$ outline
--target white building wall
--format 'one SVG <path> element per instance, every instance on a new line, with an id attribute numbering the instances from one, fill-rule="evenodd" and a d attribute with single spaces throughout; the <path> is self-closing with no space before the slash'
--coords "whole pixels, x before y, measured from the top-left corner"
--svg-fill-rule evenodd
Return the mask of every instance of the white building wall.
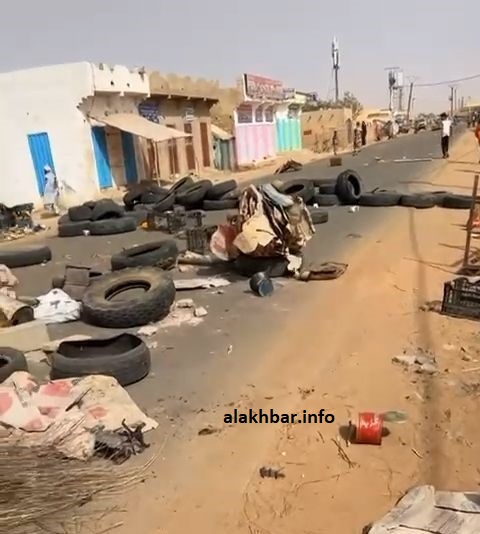
<path id="1" fill-rule="evenodd" d="M 41 205 L 35 171 L 29 148 L 27 135 L 43 132 L 48 133 L 57 178 L 65 185 L 67 194 L 65 199 L 69 205 L 94 198 L 99 195 L 97 172 L 93 148 L 89 115 L 119 112 L 137 112 L 136 104 L 149 93 L 149 78 L 143 71 L 131 70 L 121 66 L 110 67 L 106 65 L 102 67 L 86 62 L 37 68 L 0 74 L 0 202 L 9 205 L 30 202 Z"/>

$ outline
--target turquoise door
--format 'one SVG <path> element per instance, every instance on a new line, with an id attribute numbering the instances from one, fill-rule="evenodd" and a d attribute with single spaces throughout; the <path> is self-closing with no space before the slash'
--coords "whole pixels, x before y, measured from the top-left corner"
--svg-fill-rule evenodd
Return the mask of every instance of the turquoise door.
<path id="1" fill-rule="evenodd" d="M 121 131 L 121 135 L 123 152 L 124 165 L 125 169 L 125 175 L 127 183 L 136 183 L 138 179 L 135 152 L 134 136 L 130 133 Z"/>
<path id="2" fill-rule="evenodd" d="M 99 185 L 101 189 L 112 187 L 113 181 L 107 146 L 105 130 L 103 127 L 92 127 L 92 137 Z"/>
<path id="3" fill-rule="evenodd" d="M 32 134 L 27 135 L 28 142 L 37 181 L 37 187 L 41 196 L 43 196 L 45 187 L 45 177 L 44 168 L 47 164 L 55 172 L 48 134 L 45 131 L 40 133 Z"/>

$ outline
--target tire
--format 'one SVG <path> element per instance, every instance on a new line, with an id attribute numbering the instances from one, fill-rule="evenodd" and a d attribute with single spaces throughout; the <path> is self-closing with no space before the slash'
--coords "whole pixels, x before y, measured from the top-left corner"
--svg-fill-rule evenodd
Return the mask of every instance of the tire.
<path id="1" fill-rule="evenodd" d="M 220 200 L 234 199 L 238 200 L 240 198 L 241 194 L 241 190 L 237 188 L 235 189 L 230 191 L 224 195 L 222 196 Z"/>
<path id="2" fill-rule="evenodd" d="M 121 218 L 124 214 L 124 209 L 120 206 L 111 200 L 108 200 L 97 203 L 92 211 L 91 220 L 94 221 L 98 221 L 117 218 L 115 219 Z"/>
<path id="3" fill-rule="evenodd" d="M 141 195 L 140 199 L 140 203 L 143 204 L 148 204 L 146 205 L 154 204 L 162 200 L 166 195 L 161 193 L 150 191 L 146 191 Z"/>
<path id="4" fill-rule="evenodd" d="M 317 204 L 319 206 L 335 206 L 339 204 L 339 199 L 336 195 L 332 194 L 318 194 L 313 197 L 313 204 Z"/>
<path id="5" fill-rule="evenodd" d="M 51 287 L 53 289 L 63 289 L 63 288 L 65 284 L 65 276 L 55 276 L 52 278 Z"/>
<path id="6" fill-rule="evenodd" d="M 176 195 L 174 192 L 171 192 L 161 200 L 154 205 L 153 204 L 152 210 L 157 213 L 161 213 L 169 210 L 173 207 L 175 203 Z"/>
<path id="7" fill-rule="evenodd" d="M 173 193 L 178 194 L 188 189 L 194 185 L 195 185 L 195 183 L 193 179 L 189 176 L 188 176 L 181 179 L 173 184 L 168 191 L 170 192 L 168 193 Z"/>
<path id="8" fill-rule="evenodd" d="M 446 191 L 436 191 L 427 193 L 428 195 L 432 195 L 432 196 L 435 202 L 435 206 L 442 206 L 444 201 L 445 197 L 449 195 L 450 194 Z"/>
<path id="9" fill-rule="evenodd" d="M 31 245 L 22 247 L 14 248 L 9 247 L 4 249 L 0 248 L 0 264 L 6 265 L 9 268 L 16 268 L 46 263 L 52 259 L 52 254 L 51 250 L 48 246 L 40 245 Z"/>
<path id="10" fill-rule="evenodd" d="M 123 218 L 113 219 L 101 220 L 90 223 L 90 231 L 91 235 L 109 235 L 125 233 L 135 231 L 137 226 L 135 220 L 131 218 L 127 217 L 121 217 Z"/>
<path id="11" fill-rule="evenodd" d="M 59 225 L 65 224 L 71 222 L 69 217 L 68 214 L 64 214 L 59 217 L 57 221 L 57 225 L 61 226 Z"/>
<path id="12" fill-rule="evenodd" d="M 432 208 L 437 205 L 437 200 L 434 195 L 428 194 L 410 194 L 406 195 L 403 195 L 400 200 L 400 205 L 406 207 L 410 207 L 419 209 Z"/>
<path id="13" fill-rule="evenodd" d="M 27 361 L 23 352 L 9 347 L 0 347 L 0 383 L 5 381 L 10 375 L 17 371 L 28 371 Z"/>
<path id="14" fill-rule="evenodd" d="M 154 267 L 138 267 L 107 274 L 92 282 L 85 292 L 83 299 L 83 316 L 87 323 L 108 328 L 127 328 L 144 325 L 161 320 L 168 314 L 175 298 L 175 287 L 171 276 L 166 272 Z M 140 296 L 134 296 L 119 300 L 108 300 L 110 296 L 121 290 L 137 287 L 148 287 L 147 291 Z"/>
<path id="15" fill-rule="evenodd" d="M 126 213 L 126 218 L 128 218 L 132 219 L 137 227 L 141 226 L 143 223 L 147 221 L 149 211 L 145 210 L 137 210 Z"/>
<path id="16" fill-rule="evenodd" d="M 210 190 L 212 185 L 210 180 L 201 180 L 189 188 L 181 192 L 176 194 L 176 202 L 181 205 L 187 208 L 192 208 L 196 207 L 201 204 Z"/>
<path id="17" fill-rule="evenodd" d="M 95 207 L 98 201 L 96 201 L 90 200 L 92 201 L 87 201 L 83 203 L 83 205 L 91 210 Z"/>
<path id="18" fill-rule="evenodd" d="M 329 215 L 327 211 L 315 208 L 310 208 L 309 210 L 313 225 L 322 224 L 328 222 Z"/>
<path id="19" fill-rule="evenodd" d="M 136 246 L 125 250 L 111 257 L 111 268 L 113 272 L 121 269 L 144 266 L 157 266 L 166 269 L 172 268 L 176 263 L 179 252 L 175 240 L 164 240 Z"/>
<path id="20" fill-rule="evenodd" d="M 356 205 L 363 191 L 363 182 L 360 176 L 356 171 L 348 169 L 339 174 L 337 178 L 335 192 L 342 203 Z"/>
<path id="21" fill-rule="evenodd" d="M 397 206 L 402 196 L 400 193 L 391 192 L 383 191 L 368 193 L 362 194 L 358 200 L 357 204 L 361 206 L 382 207 L 386 207 Z"/>
<path id="22" fill-rule="evenodd" d="M 226 210 L 231 209 L 235 209 L 238 207 L 239 203 L 238 199 L 223 199 L 219 200 L 203 200 L 203 208 L 205 211 Z"/>
<path id="23" fill-rule="evenodd" d="M 68 222 L 59 224 L 58 229 L 58 237 L 73 237 L 80 236 L 84 235 L 84 230 L 90 231 L 92 222 L 88 221 L 82 222 Z"/>
<path id="24" fill-rule="evenodd" d="M 231 191 L 235 190 L 237 187 L 237 182 L 233 179 L 216 184 L 212 185 L 211 189 L 207 192 L 206 196 L 206 200 L 218 200 L 223 199 L 224 195 L 228 194 Z"/>
<path id="25" fill-rule="evenodd" d="M 92 214 L 92 209 L 84 205 L 75 206 L 68 209 L 68 216 L 70 221 L 75 222 L 90 221 Z"/>
<path id="26" fill-rule="evenodd" d="M 237 272 L 243 276 L 250 277 L 259 272 L 266 272 L 269 277 L 281 277 L 287 275 L 288 260 L 283 257 L 273 257 L 269 258 L 253 257 L 246 255 L 240 255 L 234 262 L 234 267 Z"/>
<path id="27" fill-rule="evenodd" d="M 282 193 L 287 195 L 296 196 L 302 198 L 305 203 L 310 202 L 314 196 L 315 192 L 314 185 L 311 180 L 301 179 L 291 180 L 286 182 L 281 189 Z"/>
<path id="28" fill-rule="evenodd" d="M 462 195 L 449 194 L 444 197 L 442 204 L 442 207 L 450 209 L 470 209 L 472 204 L 472 198 L 468 196 Z"/>
<path id="29" fill-rule="evenodd" d="M 140 202 L 140 199 L 142 195 L 142 192 L 137 189 L 131 191 L 126 193 L 123 198 L 123 202 L 126 208 L 129 209 L 133 209 L 134 205 Z"/>
<path id="30" fill-rule="evenodd" d="M 326 182 L 318 185 L 318 193 L 321 194 L 331 194 L 329 195 L 335 194 L 336 188 L 336 183 L 334 182 Z"/>
<path id="31" fill-rule="evenodd" d="M 92 375 L 104 375 L 114 377 L 123 387 L 137 382 L 146 377 L 151 370 L 151 357 L 149 349 L 140 338 L 131 334 L 125 333 L 115 337 L 104 339 L 92 339 L 81 341 L 67 341 L 60 344 L 57 352 L 52 354 L 50 378 L 54 380 Z"/>

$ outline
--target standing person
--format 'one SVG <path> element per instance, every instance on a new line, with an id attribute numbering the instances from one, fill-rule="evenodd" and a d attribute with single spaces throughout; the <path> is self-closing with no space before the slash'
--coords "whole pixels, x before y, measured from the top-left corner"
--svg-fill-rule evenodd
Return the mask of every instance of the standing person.
<path id="1" fill-rule="evenodd" d="M 441 145 L 443 158 L 445 159 L 449 157 L 449 149 L 450 139 L 452 127 L 452 121 L 448 117 L 446 113 L 442 113 L 440 117 L 442 122 L 442 132 Z"/>
<path id="2" fill-rule="evenodd" d="M 357 155 L 360 147 L 361 146 L 362 136 L 361 131 L 361 127 L 359 122 L 357 122 L 353 132 L 353 155 Z"/>
<path id="3" fill-rule="evenodd" d="M 367 141 L 367 125 L 365 121 L 362 121 L 361 126 L 361 140 L 362 146 L 365 146 Z"/>
<path id="4" fill-rule="evenodd" d="M 338 134 L 337 130 L 334 130 L 333 134 L 332 141 L 333 152 L 336 157 L 338 150 Z"/>
<path id="5" fill-rule="evenodd" d="M 45 210 L 46 209 L 57 216 L 59 214 L 58 205 L 59 192 L 58 181 L 56 176 L 49 165 L 45 165 L 44 168 L 45 185 L 43 198 Z"/>
<path id="6" fill-rule="evenodd" d="M 480 118 L 477 122 L 474 134 L 478 144 L 479 152 L 480 154 Z M 480 159 L 479 162 L 480 164 Z"/>

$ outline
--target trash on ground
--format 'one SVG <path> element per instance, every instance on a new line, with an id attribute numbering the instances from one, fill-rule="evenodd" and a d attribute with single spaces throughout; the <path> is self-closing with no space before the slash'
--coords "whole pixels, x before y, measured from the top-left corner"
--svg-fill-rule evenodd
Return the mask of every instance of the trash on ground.
<path id="1" fill-rule="evenodd" d="M 330 280 L 337 279 L 345 273 L 348 267 L 348 264 L 328 262 L 315 266 L 306 268 L 295 275 L 295 278 L 302 281 L 319 280 Z"/>
<path id="2" fill-rule="evenodd" d="M 62 290 L 60 289 L 52 289 L 51 291 L 44 295 L 37 297 L 40 303 L 34 310 L 35 319 L 41 320 L 47 324 L 59 323 L 63 323 L 71 321 L 75 321 L 80 318 L 81 304 L 73 299 Z"/>
<path id="3" fill-rule="evenodd" d="M 443 299 L 441 307 L 441 313 L 447 315 L 455 317 L 463 317 L 475 319 L 480 319 L 480 280 L 472 282 L 466 277 L 460 277 L 444 283 L 444 288 Z"/>
<path id="4" fill-rule="evenodd" d="M 94 455 L 95 443 L 95 432 L 99 429 L 115 432 L 122 430 L 124 421 L 129 426 L 144 423 L 143 432 L 157 428 L 157 423 L 143 414 L 127 393 L 114 378 L 98 375 L 51 381 L 40 385 L 33 376 L 26 372 L 20 371 L 14 373 L 0 385 L 0 397 L 5 399 L 10 407 L 0 414 L 0 425 L 14 430 L 10 435 L 11 442 L 23 446 L 54 446 L 56 450 L 71 458 L 86 459 Z"/>
<path id="5" fill-rule="evenodd" d="M 259 469 L 259 474 L 261 478 L 275 478 L 273 479 L 285 478 L 285 474 L 282 472 L 283 468 L 282 469 L 278 469 L 269 467 L 264 467 L 264 466 Z"/>
<path id="6" fill-rule="evenodd" d="M 216 433 L 220 433 L 222 430 L 218 428 L 213 428 L 215 427 L 207 426 L 209 427 L 205 427 L 198 431 L 198 435 L 200 436 L 211 435 Z"/>
<path id="7" fill-rule="evenodd" d="M 393 160 L 394 163 L 405 163 L 424 162 L 430 162 L 434 159 L 430 157 L 412 158 L 403 157 L 403 158 Z"/>
<path id="8" fill-rule="evenodd" d="M 442 308 L 442 302 L 438 300 L 433 300 L 435 301 L 429 301 L 420 306 L 420 310 L 423 311 L 433 311 L 439 313 L 441 312 Z"/>
<path id="9" fill-rule="evenodd" d="M 359 212 L 359 206 L 351 206 L 348 208 L 348 212 L 351 213 L 355 213 Z"/>
<path id="10" fill-rule="evenodd" d="M 149 337 L 154 335 L 158 330 L 158 326 L 154 325 L 147 325 L 142 327 L 137 331 L 138 336 L 139 335 Z"/>
<path id="11" fill-rule="evenodd" d="M 175 302 L 175 304 L 176 308 L 181 309 L 190 308 L 194 308 L 195 305 L 193 299 L 185 298 L 187 299 L 180 299 Z"/>
<path id="12" fill-rule="evenodd" d="M 203 307 L 198 307 L 194 309 L 194 316 L 198 318 L 204 317 L 204 316 L 208 315 L 208 311 Z"/>
<path id="13" fill-rule="evenodd" d="M 297 162 L 294 160 L 290 159 L 283 164 L 278 168 L 276 170 L 274 174 L 280 174 L 290 172 L 295 172 L 300 170 L 304 167 L 301 163 Z"/>
<path id="14" fill-rule="evenodd" d="M 385 412 L 381 415 L 384 421 L 392 423 L 396 423 L 400 424 L 405 422 L 408 420 L 408 416 L 406 412 L 394 410 L 390 410 L 390 411 Z"/>
<path id="15" fill-rule="evenodd" d="M 16 298 L 15 288 L 18 284 L 18 280 L 8 267 L 6 265 L 0 264 L 0 293 L 14 299 Z"/>
<path id="16" fill-rule="evenodd" d="M 274 287 L 272 282 L 267 273 L 263 272 L 260 272 L 255 274 L 250 278 L 249 283 L 250 288 L 252 292 L 261 297 L 269 296 L 274 292 Z"/>
<path id="17" fill-rule="evenodd" d="M 220 277 L 203 277 L 205 278 L 181 279 L 174 281 L 175 289 L 178 291 L 184 290 L 205 289 L 225 287 L 230 285 L 230 281 L 224 278 Z"/>
<path id="18" fill-rule="evenodd" d="M 11 297 L 4 293 L 0 292 L 0 327 L 4 327 L 13 326 L 29 322 L 34 320 L 34 311 L 32 307 Z"/>
<path id="19" fill-rule="evenodd" d="M 438 371 L 438 366 L 436 360 L 434 356 L 426 355 L 407 355 L 398 355 L 393 357 L 392 360 L 393 363 L 398 363 L 407 367 L 413 368 L 416 372 L 421 373 L 432 374 Z"/>
<path id="20" fill-rule="evenodd" d="M 383 419 L 382 414 L 371 412 L 361 412 L 358 417 L 358 425 L 356 426 L 355 443 L 358 444 L 362 444 L 381 445 L 383 433 Z"/>
<path id="21" fill-rule="evenodd" d="M 150 445 L 145 442 L 143 434 L 145 423 L 139 423 L 129 427 L 123 420 L 121 428 L 116 431 L 112 431 L 106 430 L 102 427 L 98 427 L 95 431 L 95 455 L 110 459 L 116 464 L 120 464 L 128 460 L 131 456 L 139 454 L 149 447 Z"/>
<path id="22" fill-rule="evenodd" d="M 477 534 L 480 530 L 480 492 L 460 492 L 438 491 L 432 486 L 425 485 L 412 488 L 407 492 L 390 512 L 366 529 L 367 534 L 401 534 L 412 533 L 449 534 Z"/>
<path id="23" fill-rule="evenodd" d="M 212 254 L 199 254 L 188 250 L 178 256 L 178 263 L 181 265 L 191 265 L 202 266 L 219 265 L 223 265 L 225 261 Z"/>

